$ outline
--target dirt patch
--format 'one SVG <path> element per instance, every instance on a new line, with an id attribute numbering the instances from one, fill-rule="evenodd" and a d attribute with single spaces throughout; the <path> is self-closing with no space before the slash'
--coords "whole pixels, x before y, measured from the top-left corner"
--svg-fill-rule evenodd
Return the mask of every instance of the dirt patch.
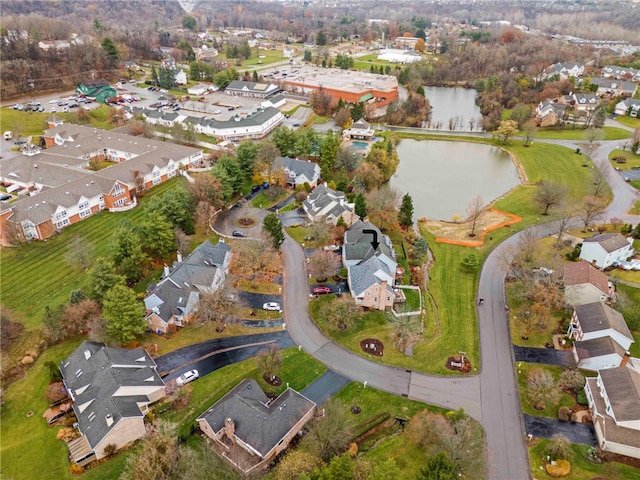
<path id="1" fill-rule="evenodd" d="M 475 229 L 476 236 L 471 240 L 469 236 L 471 231 L 472 223 L 470 222 L 461 223 L 436 220 L 421 219 L 420 222 L 428 231 L 436 237 L 436 241 L 446 243 L 451 243 L 472 246 L 477 246 L 493 240 L 493 236 L 491 231 L 500 228 L 508 228 L 515 223 L 521 221 L 521 217 L 494 209 L 489 209 L 482 212 L 477 221 Z"/>
<path id="2" fill-rule="evenodd" d="M 237 218 L 234 222 L 235 225 L 240 227 L 247 228 L 251 227 L 257 224 L 257 219 L 252 217 L 239 217 L 241 218 Z"/>
<path id="3" fill-rule="evenodd" d="M 369 354 L 379 356 L 383 356 L 383 352 L 384 348 L 383 344 L 380 340 L 372 338 L 362 339 L 360 343 L 360 348 L 365 352 Z"/>
<path id="4" fill-rule="evenodd" d="M 471 363 L 466 356 L 462 360 L 460 356 L 452 356 L 447 359 L 445 366 L 448 370 L 454 371 L 458 371 L 466 373 L 471 371 L 472 367 Z"/>

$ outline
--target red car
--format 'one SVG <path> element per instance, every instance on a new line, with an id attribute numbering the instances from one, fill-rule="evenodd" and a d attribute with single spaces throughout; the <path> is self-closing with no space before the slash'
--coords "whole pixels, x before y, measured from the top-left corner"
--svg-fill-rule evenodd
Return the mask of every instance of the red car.
<path id="1" fill-rule="evenodd" d="M 314 288 L 313 289 L 313 293 L 316 294 L 326 294 L 331 293 L 331 289 L 329 287 L 323 286 L 319 286 Z"/>

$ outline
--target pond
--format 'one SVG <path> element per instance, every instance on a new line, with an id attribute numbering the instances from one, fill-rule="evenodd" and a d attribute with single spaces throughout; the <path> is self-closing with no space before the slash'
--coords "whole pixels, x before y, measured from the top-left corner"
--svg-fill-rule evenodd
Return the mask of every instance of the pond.
<path id="1" fill-rule="evenodd" d="M 402 139 L 397 146 L 400 162 L 396 172 L 390 181 L 390 185 L 398 189 L 403 195 L 408 192 L 412 196 L 416 219 L 423 217 L 448 221 L 455 215 L 459 215 L 463 218 L 467 218 L 467 207 L 474 198 L 480 195 L 487 205 L 504 194 L 519 183 L 517 171 L 509 154 L 496 147 L 488 145 L 463 142 L 430 141 L 421 141 Z"/>
<path id="2" fill-rule="evenodd" d="M 429 101 L 432 107 L 431 117 L 425 128 L 443 130 L 472 131 L 482 131 L 482 116 L 478 107 L 475 102 L 477 95 L 476 89 L 471 89 L 447 87 L 424 87 L 425 96 Z"/>

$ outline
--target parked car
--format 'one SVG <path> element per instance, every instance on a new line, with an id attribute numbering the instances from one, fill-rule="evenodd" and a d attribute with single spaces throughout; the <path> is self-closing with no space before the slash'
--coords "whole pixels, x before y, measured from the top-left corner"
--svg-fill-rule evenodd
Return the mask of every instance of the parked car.
<path id="1" fill-rule="evenodd" d="M 199 378 L 199 372 L 196 370 L 191 370 L 186 372 L 181 375 L 176 379 L 176 383 L 181 386 L 193 381 Z"/>
<path id="2" fill-rule="evenodd" d="M 252 192 L 256 192 L 260 190 L 261 186 L 259 185 L 253 185 L 251 190 Z"/>
<path id="3" fill-rule="evenodd" d="M 0 193 L 0 201 L 5 201 L 11 199 L 12 197 L 11 195 L 4 193 Z"/>
<path id="4" fill-rule="evenodd" d="M 323 286 L 318 286 L 313 288 L 313 293 L 318 295 L 323 294 L 327 294 L 331 293 L 331 289 L 329 287 Z"/>
<path id="5" fill-rule="evenodd" d="M 232 236 L 235 237 L 242 238 L 246 237 L 245 233 L 244 233 L 240 231 L 236 230 L 232 232 Z"/>
<path id="6" fill-rule="evenodd" d="M 264 189 L 268 189 L 269 188 L 269 184 L 268 182 L 264 182 L 262 185 L 263 190 Z"/>
<path id="7" fill-rule="evenodd" d="M 275 302 L 268 302 L 263 304 L 263 310 L 271 311 L 275 311 L 282 312 L 281 306 L 279 303 Z"/>
<path id="8" fill-rule="evenodd" d="M 17 145 L 22 145 L 27 143 L 27 139 L 23 137 L 20 137 L 15 140 L 14 139 L 14 144 Z"/>
<path id="9" fill-rule="evenodd" d="M 326 251 L 336 251 L 340 249 L 340 247 L 336 245 L 328 245 L 322 248 Z"/>

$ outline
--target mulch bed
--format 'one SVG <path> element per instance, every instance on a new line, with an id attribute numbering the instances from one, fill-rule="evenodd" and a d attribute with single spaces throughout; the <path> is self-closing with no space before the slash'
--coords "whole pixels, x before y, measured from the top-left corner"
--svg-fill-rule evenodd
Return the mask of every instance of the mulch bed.
<path id="1" fill-rule="evenodd" d="M 268 384 L 272 386 L 279 386 L 282 384 L 282 380 L 280 377 L 276 376 L 271 376 L 265 373 L 262 378 Z"/>
<path id="2" fill-rule="evenodd" d="M 368 338 L 360 341 L 360 348 L 365 352 L 369 354 L 379 356 L 383 356 L 384 347 L 383 343 L 379 340 L 374 338 Z"/>
<path id="3" fill-rule="evenodd" d="M 640 468 L 640 459 L 635 458 L 608 452 L 599 451 L 599 457 L 603 459 L 604 462 L 617 462 L 625 464 L 636 468 Z"/>
<path id="4" fill-rule="evenodd" d="M 462 365 L 458 366 L 461 362 L 461 358 L 458 356 L 452 356 L 447 359 L 445 366 L 448 370 L 454 371 L 470 372 L 472 368 L 471 363 L 466 356 Z"/>

